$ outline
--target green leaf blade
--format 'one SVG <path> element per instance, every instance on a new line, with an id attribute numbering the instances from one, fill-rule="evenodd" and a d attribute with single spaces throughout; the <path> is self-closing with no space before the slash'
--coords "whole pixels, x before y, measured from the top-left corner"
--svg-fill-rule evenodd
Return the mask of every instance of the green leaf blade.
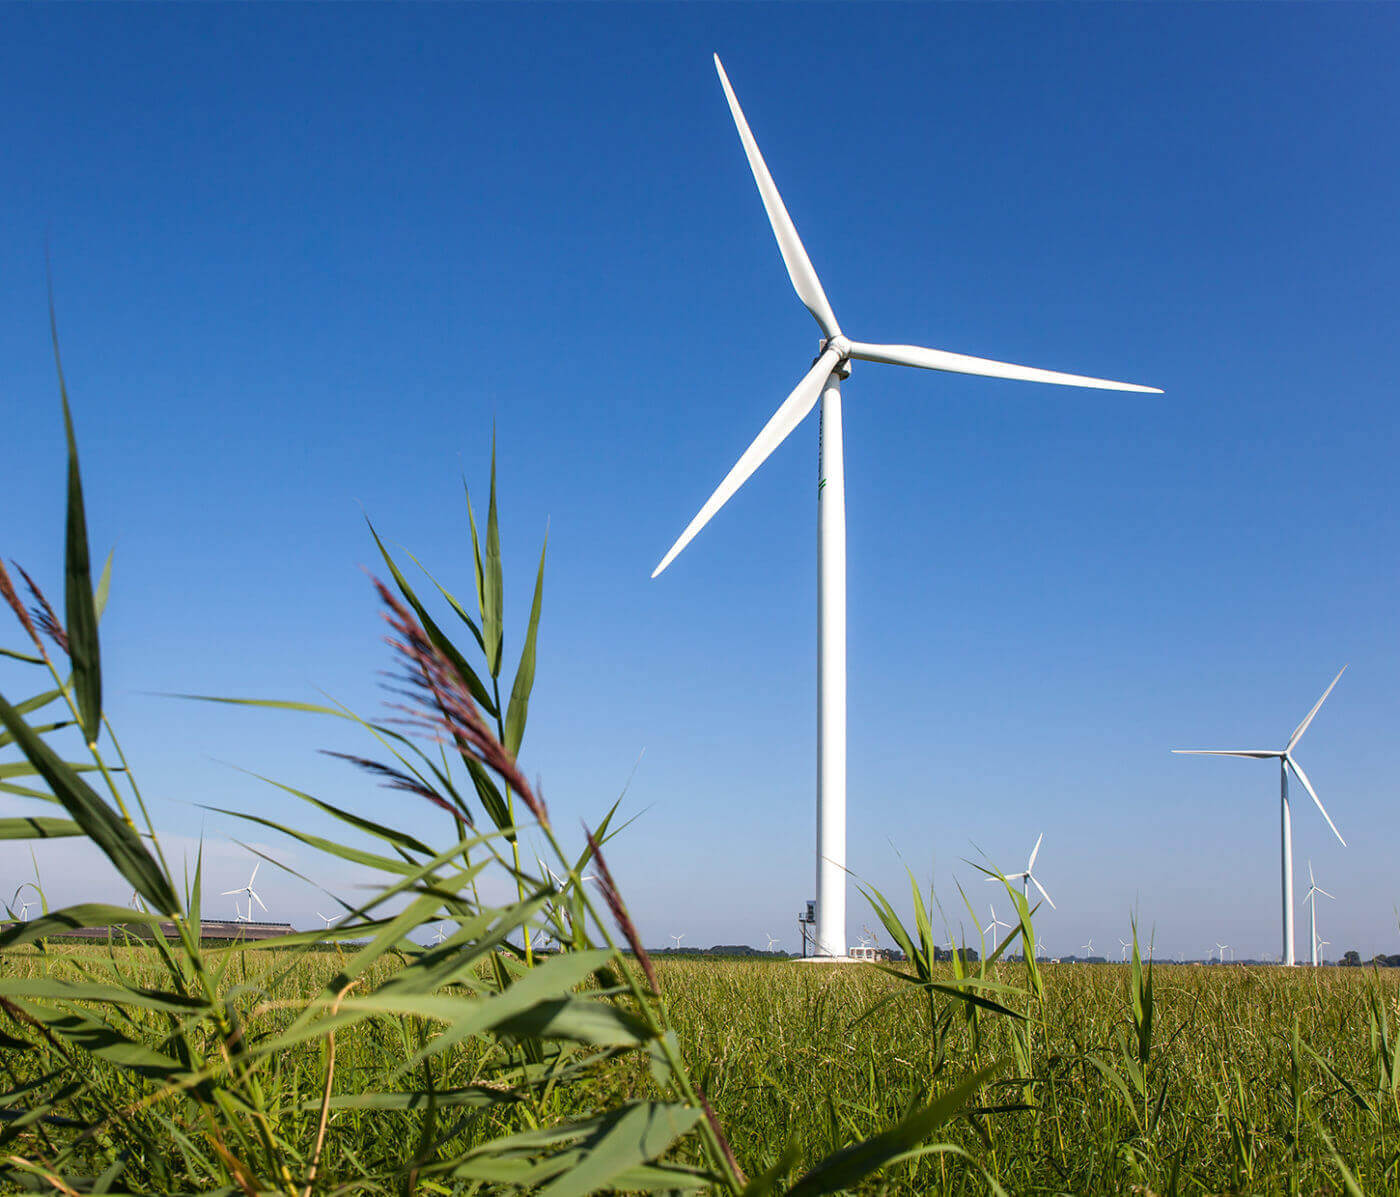
<path id="1" fill-rule="evenodd" d="M 74 690 L 85 738 L 89 744 L 95 744 L 100 732 L 102 709 L 102 690 L 97 607 L 93 587 L 84 502 L 74 427 L 62 369 L 53 303 L 50 294 L 50 325 L 62 404 L 68 452 L 67 510 L 65 540 L 65 612 L 68 649 L 73 669 Z"/>

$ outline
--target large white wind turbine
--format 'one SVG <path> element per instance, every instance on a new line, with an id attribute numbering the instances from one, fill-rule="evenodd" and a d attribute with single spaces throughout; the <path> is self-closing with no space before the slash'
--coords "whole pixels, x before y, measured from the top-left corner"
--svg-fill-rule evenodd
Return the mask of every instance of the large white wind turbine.
<path id="1" fill-rule="evenodd" d="M 1310 909 L 1310 928 L 1311 962 L 1313 966 L 1319 966 L 1319 955 L 1320 943 L 1318 939 L 1316 920 L 1316 902 L 1318 894 L 1335 901 L 1335 896 L 1318 886 L 1315 880 L 1310 860 L 1308 866 L 1310 886 L 1304 900 Z"/>
<path id="2" fill-rule="evenodd" d="M 1154 388 L 1015 365 L 924 347 L 851 341 L 843 333 L 757 145 L 717 54 L 714 64 L 794 290 L 822 329 L 819 356 L 653 571 L 653 578 L 660 574 L 784 439 L 805 419 L 820 398 L 818 505 L 818 721 L 816 950 L 819 956 L 846 956 L 846 550 L 841 382 L 849 376 L 852 359 L 979 376 L 1144 393 L 1162 393 Z"/>
<path id="3" fill-rule="evenodd" d="M 1314 706 L 1294 731 L 1283 749 L 1275 750 L 1172 750 L 1176 754 L 1230 756 L 1257 759 L 1278 759 L 1280 767 L 1281 799 L 1281 825 L 1282 947 L 1284 965 L 1295 965 L 1292 842 L 1291 819 L 1288 778 L 1290 769 L 1304 787 L 1343 846 L 1346 842 L 1331 819 L 1306 774 L 1291 754 L 1347 667 L 1344 665 Z"/>

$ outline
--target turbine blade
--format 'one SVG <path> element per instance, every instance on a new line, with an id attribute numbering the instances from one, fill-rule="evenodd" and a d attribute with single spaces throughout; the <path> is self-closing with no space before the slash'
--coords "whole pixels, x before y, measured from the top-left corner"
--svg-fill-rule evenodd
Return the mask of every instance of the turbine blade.
<path id="1" fill-rule="evenodd" d="M 1294 731 L 1288 742 L 1286 750 L 1291 752 L 1304 733 L 1348 666 L 1344 665 L 1320 698 L 1304 719 Z"/>
<path id="2" fill-rule="evenodd" d="M 254 893 L 250 893 L 250 911 L 251 909 L 251 900 L 256 900 L 259 906 L 266 912 L 268 908 L 265 905 L 260 897 Z"/>
<path id="3" fill-rule="evenodd" d="M 1334 895 L 1320 887 L 1316 887 L 1316 892 L 1321 894 L 1329 899 L 1336 900 Z"/>
<path id="4" fill-rule="evenodd" d="M 1284 757 L 1286 752 L 1279 750 L 1178 750 L 1170 750 L 1175 754 L 1198 755 L 1214 755 L 1240 757 L 1256 759 L 1268 759 Z"/>
<path id="5" fill-rule="evenodd" d="M 257 872 L 260 867 L 261 861 L 257 861 L 250 877 L 250 887 L 255 880 Z"/>
<path id="6" fill-rule="evenodd" d="M 1033 870 L 1034 864 L 1043 839 L 1043 833 L 1041 833 L 1037 840 L 1029 859 L 1026 872 L 1029 875 Z"/>
<path id="7" fill-rule="evenodd" d="M 654 579 L 666 568 L 723 505 L 810 412 L 839 357 L 837 350 L 827 349 L 775 413 L 674 544 L 651 575 Z"/>
<path id="8" fill-rule="evenodd" d="M 1022 366 L 917 346 L 851 342 L 849 356 L 862 360 L 988 377 L 1100 389 L 1157 394 L 1164 393 L 1158 388 L 1119 382 Z"/>
<path id="9" fill-rule="evenodd" d="M 244 891 L 241 889 L 237 889 L 233 891 L 222 891 L 221 896 L 229 896 L 243 893 Z"/>
<path id="10" fill-rule="evenodd" d="M 1048 893 L 1037 879 L 1033 875 L 1029 878 L 1050 905 L 1052 909 L 1056 909 L 1055 904 Z"/>
<path id="11" fill-rule="evenodd" d="M 1315 879 L 1310 859 L 1308 862 L 1308 869 L 1310 885 L 1314 888 L 1316 888 Z"/>
<path id="12" fill-rule="evenodd" d="M 758 147 L 717 53 L 714 62 L 746 155 L 795 291 L 821 327 L 827 337 L 838 336 L 840 329 L 826 296 Z"/>
<path id="13" fill-rule="evenodd" d="M 1310 795 L 1330 827 L 1342 845 L 1346 847 L 1346 842 L 1334 824 L 1303 769 L 1290 756 L 1286 756 L 1284 760 L 1294 773 Z"/>

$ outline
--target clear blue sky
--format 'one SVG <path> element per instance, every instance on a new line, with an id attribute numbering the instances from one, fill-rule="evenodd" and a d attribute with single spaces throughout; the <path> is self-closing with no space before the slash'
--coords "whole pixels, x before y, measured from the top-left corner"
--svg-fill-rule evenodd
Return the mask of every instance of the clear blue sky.
<path id="1" fill-rule="evenodd" d="M 240 765 L 427 831 L 433 816 L 313 752 L 366 746 L 333 726 L 159 699 L 160 690 L 315 699 L 318 687 L 374 714 L 381 627 L 361 566 L 374 564 L 362 512 L 464 593 L 472 588 L 460 475 L 484 495 L 490 428 L 497 426 L 512 654 L 545 521 L 551 537 L 539 675 L 524 756 L 564 826 L 601 814 L 646 748 L 625 809 L 646 812 L 614 846 L 613 862 L 649 942 L 796 942 L 792 915 L 814 887 L 815 420 L 796 433 L 658 582 L 648 572 L 812 360 L 819 334 L 786 279 L 709 60 L 719 50 L 842 324 L 856 338 L 914 343 L 1165 387 L 1152 399 L 860 365 L 846 390 L 850 584 L 850 865 L 880 885 L 902 887 L 902 857 L 954 904 L 956 874 L 987 904 L 973 844 L 1013 869 L 1043 829 L 1042 876 L 1060 908 L 1042 924 L 1052 952 L 1115 941 L 1135 901 L 1162 949 L 1200 955 L 1219 938 L 1250 955 L 1278 950 L 1278 781 L 1271 765 L 1172 757 L 1171 747 L 1280 744 L 1343 662 L 1352 665 L 1299 751 L 1351 848 L 1340 848 L 1304 795 L 1295 795 L 1296 853 L 1339 898 L 1323 910 L 1328 950 L 1398 951 L 1393 747 L 1400 710 L 1395 491 L 1400 9 L 1384 6 L 8 6 L 0 17 L 0 105 L 9 116 L 0 193 L 0 350 L 8 503 L 2 550 L 60 588 L 62 441 L 45 320 L 43 251 L 48 238 L 96 548 L 117 547 L 106 635 L 109 706 L 170 833 L 225 843 L 233 823 L 197 812 L 194 801 L 287 813 Z M 40 861 L 55 897 L 120 895 L 57 847 Z M 273 911 L 308 924 L 319 899 L 299 881 L 266 879 Z M 246 877 L 242 850 L 219 847 L 212 882 Z M 338 882 L 330 867 L 278 845 L 296 866 Z M 0 876 L 28 871 L 26 852 L 0 853 Z M 0 670 L 7 695 L 28 680 Z"/>

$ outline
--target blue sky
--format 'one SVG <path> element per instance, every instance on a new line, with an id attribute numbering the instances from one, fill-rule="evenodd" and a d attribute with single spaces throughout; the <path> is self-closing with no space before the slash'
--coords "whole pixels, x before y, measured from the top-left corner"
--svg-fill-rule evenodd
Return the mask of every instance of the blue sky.
<path id="1" fill-rule="evenodd" d="M 105 648 L 110 710 L 172 836 L 223 842 L 235 827 L 192 803 L 286 812 L 235 764 L 429 831 L 431 813 L 374 788 L 313 750 L 365 747 L 334 726 L 161 699 L 165 690 L 312 699 L 323 689 L 372 715 L 386 655 L 364 565 L 374 565 L 364 514 L 461 592 L 472 586 L 460 477 L 484 497 L 490 433 L 496 426 L 513 654 L 546 521 L 551 537 L 539 675 L 523 757 L 564 825 L 602 813 L 645 748 L 625 809 L 646 812 L 613 847 L 613 864 L 650 943 L 785 940 L 814 883 L 815 420 L 796 432 L 658 582 L 649 571 L 812 360 L 819 332 L 790 289 L 709 61 L 718 49 L 843 327 L 857 339 L 901 341 L 1165 387 L 1154 399 L 860 365 L 845 391 L 849 540 L 850 866 L 879 885 L 900 888 L 905 861 L 955 910 L 955 875 L 986 902 L 966 855 L 1016 868 L 1043 829 L 1043 879 L 1060 907 L 1042 925 L 1052 952 L 1124 934 L 1134 902 L 1163 950 L 1198 955 L 1222 938 L 1249 956 L 1278 950 L 1278 780 L 1269 765 L 1171 757 L 1171 747 L 1280 744 L 1343 662 L 1352 664 L 1298 753 L 1351 846 L 1338 846 L 1305 796 L 1295 795 L 1295 852 L 1339 898 L 1323 912 L 1330 950 L 1397 951 L 1393 738 L 1400 707 L 1394 483 L 1396 293 L 1400 12 L 1381 6 L 202 6 L 9 7 L 0 44 L 0 102 L 11 116 L 0 193 L 0 335 L 9 505 L 2 552 L 60 587 L 62 445 L 43 303 L 47 238 L 97 547 L 117 549 Z M 108 886 L 59 845 L 40 865 L 60 900 Z M 309 924 L 318 898 L 298 881 L 267 879 L 273 910 Z M 222 846 L 216 881 L 242 882 L 244 853 Z M 350 885 L 330 866 L 276 846 L 295 866 Z M 0 876 L 29 869 L 14 844 L 0 853 Z M 0 670 L 7 696 L 30 683 Z"/>

